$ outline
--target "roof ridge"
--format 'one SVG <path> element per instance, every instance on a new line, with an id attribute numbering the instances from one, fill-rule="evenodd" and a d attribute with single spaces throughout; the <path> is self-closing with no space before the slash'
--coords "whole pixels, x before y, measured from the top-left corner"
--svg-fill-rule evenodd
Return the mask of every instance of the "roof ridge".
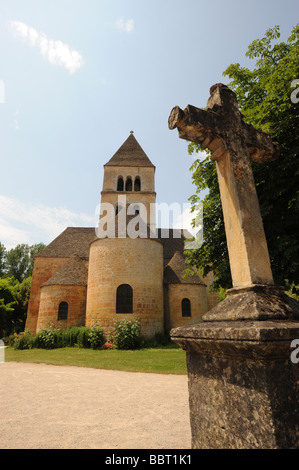
<path id="1" fill-rule="evenodd" d="M 129 137 L 125 141 L 112 157 L 104 166 L 131 166 L 150 167 L 154 167 L 154 166 L 146 154 L 133 134 L 134 133 L 130 133 Z"/>

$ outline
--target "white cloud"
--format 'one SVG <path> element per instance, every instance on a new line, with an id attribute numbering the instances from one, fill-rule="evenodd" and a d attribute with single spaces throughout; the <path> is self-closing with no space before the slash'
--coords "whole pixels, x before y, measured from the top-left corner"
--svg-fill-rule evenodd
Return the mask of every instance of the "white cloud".
<path id="1" fill-rule="evenodd" d="M 71 49 L 69 45 L 59 40 L 51 40 L 43 33 L 38 31 L 22 22 L 16 21 L 10 21 L 9 25 L 15 37 L 22 39 L 30 46 L 38 48 L 42 56 L 47 59 L 50 64 L 57 66 L 61 66 L 67 69 L 72 74 L 84 65 L 84 60 L 80 53 L 76 49 Z"/>
<path id="2" fill-rule="evenodd" d="M 8 250 L 18 244 L 26 243 L 31 244 L 42 242 L 46 244 L 50 242 L 69 226 L 95 226 L 95 219 L 94 215 L 82 214 L 75 213 L 65 208 L 58 208 L 48 207 L 40 204 L 32 205 L 0 194 L 0 242 L 4 244 Z"/>
<path id="3" fill-rule="evenodd" d="M 17 130 L 21 129 L 20 128 L 19 123 L 19 117 L 18 119 L 19 114 L 19 110 L 17 110 L 14 115 L 13 127 Z"/>
<path id="4" fill-rule="evenodd" d="M 125 22 L 123 18 L 119 18 L 115 23 L 115 26 L 121 31 L 129 33 L 133 31 L 134 27 L 134 20 L 132 19 L 128 20 Z"/>
<path id="5" fill-rule="evenodd" d="M 184 204 L 183 205 L 183 211 L 177 215 L 173 225 L 173 228 L 178 229 L 183 229 L 187 231 L 194 236 L 197 232 L 199 228 L 193 227 L 192 226 L 192 222 L 195 217 L 196 217 L 196 213 L 191 213 L 191 204 L 187 203 L 186 203 Z"/>

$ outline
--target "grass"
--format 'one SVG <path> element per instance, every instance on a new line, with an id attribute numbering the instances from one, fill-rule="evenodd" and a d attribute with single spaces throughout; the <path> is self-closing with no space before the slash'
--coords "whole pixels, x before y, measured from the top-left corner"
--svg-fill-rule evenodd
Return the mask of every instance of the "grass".
<path id="1" fill-rule="evenodd" d="M 15 350 L 8 346 L 5 350 L 5 361 L 40 363 L 57 365 L 85 367 L 114 370 L 137 372 L 159 373 L 168 374 L 187 374 L 185 352 L 177 347 L 165 347 L 125 351 L 119 350 L 96 350 L 71 347 L 49 350 L 42 349 L 20 350 Z"/>

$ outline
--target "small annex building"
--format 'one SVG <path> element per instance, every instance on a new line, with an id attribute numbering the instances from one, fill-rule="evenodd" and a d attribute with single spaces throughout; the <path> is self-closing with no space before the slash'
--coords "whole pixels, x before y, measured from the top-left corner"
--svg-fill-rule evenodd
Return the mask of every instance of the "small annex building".
<path id="1" fill-rule="evenodd" d="M 116 320 L 139 318 L 142 336 L 151 337 L 158 332 L 169 332 L 171 328 L 198 322 L 201 318 L 215 303 L 215 299 L 208 295 L 208 280 L 203 281 L 197 273 L 189 277 L 182 276 L 186 267 L 184 256 L 184 232 L 176 230 L 156 229 L 151 206 L 156 202 L 155 183 L 155 167 L 145 153 L 132 133 L 115 154 L 104 166 L 104 177 L 101 195 L 101 213 L 99 225 L 106 230 L 100 233 L 95 228 L 69 227 L 37 255 L 35 259 L 27 316 L 26 327 L 33 334 L 45 327 L 52 326 L 64 328 L 75 326 L 90 326 L 96 322 L 102 327 L 107 336 L 112 329 Z M 102 214 L 102 207 L 112 207 L 109 216 Z M 116 229 L 113 237 L 107 229 L 107 225 Z M 142 225 L 146 228 L 146 232 L 138 230 Z M 119 222 L 121 218 L 125 225 L 121 226 Z"/>

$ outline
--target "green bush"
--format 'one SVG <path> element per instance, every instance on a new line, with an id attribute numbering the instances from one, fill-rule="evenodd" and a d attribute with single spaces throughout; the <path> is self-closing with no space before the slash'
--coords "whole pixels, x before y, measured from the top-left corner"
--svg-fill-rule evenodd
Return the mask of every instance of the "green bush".
<path id="1" fill-rule="evenodd" d="M 114 330 L 112 336 L 113 342 L 116 348 L 123 350 L 135 349 L 139 347 L 140 325 L 139 321 L 136 319 L 131 320 L 127 320 L 119 321 L 115 322 L 114 326 Z"/>
<path id="2" fill-rule="evenodd" d="M 62 343 L 63 347 L 71 347 L 75 346 L 78 342 L 78 336 L 80 332 L 81 328 L 82 327 L 71 327 L 64 330 L 63 329 L 62 336 Z"/>
<path id="3" fill-rule="evenodd" d="M 62 330 L 58 329 L 47 328 L 43 328 L 36 334 L 33 341 L 34 341 L 34 347 L 38 348 L 47 349 L 52 349 L 59 348 L 63 346 L 63 342 L 62 337 L 63 335 Z"/>
<path id="4" fill-rule="evenodd" d="M 14 340 L 12 344 L 12 338 L 10 338 L 10 345 L 14 344 L 13 345 L 14 349 L 19 350 L 32 349 L 34 346 L 34 337 L 27 331 L 24 332 L 14 336 Z"/>
<path id="5" fill-rule="evenodd" d="M 89 344 L 92 349 L 100 349 L 103 345 L 105 341 L 103 329 L 99 327 L 97 323 L 96 323 L 89 328 L 88 336 L 88 340 Z"/>

